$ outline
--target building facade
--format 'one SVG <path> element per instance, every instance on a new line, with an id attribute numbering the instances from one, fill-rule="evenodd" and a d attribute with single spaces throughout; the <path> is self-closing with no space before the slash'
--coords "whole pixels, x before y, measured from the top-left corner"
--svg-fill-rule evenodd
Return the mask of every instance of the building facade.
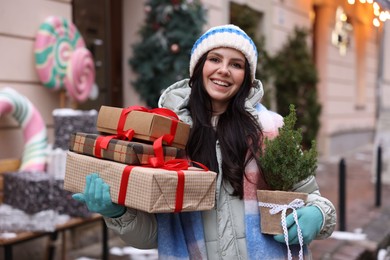
<path id="1" fill-rule="evenodd" d="M 81 109 L 99 109 L 100 105 L 124 106 L 144 104 L 130 83 L 136 77 L 127 63 L 132 54 L 131 45 L 140 39 L 137 32 L 144 22 L 146 0 L 139 1 L 125 0 L 5 0 L 0 3 L 0 88 L 11 87 L 27 97 L 37 107 L 45 121 L 49 135 L 49 143 L 54 140 L 52 110 L 62 107 L 71 107 Z M 207 11 L 207 27 L 222 24 L 229 23 L 231 4 L 247 6 L 259 13 L 258 33 L 266 38 L 266 50 L 272 54 L 280 49 L 296 26 L 308 28 L 311 33 L 309 42 L 318 71 L 320 80 L 318 86 L 319 100 L 322 106 L 321 125 L 318 137 L 319 150 L 322 156 L 337 156 L 366 144 L 374 142 L 380 115 L 385 115 L 390 108 L 390 83 L 390 53 L 384 47 L 390 44 L 390 23 L 373 22 L 377 17 L 374 1 L 331 0 L 236 0 L 232 1 L 216 0 L 201 0 Z M 96 83 L 99 95 L 84 104 L 74 104 L 62 91 L 53 91 L 42 86 L 36 73 L 34 55 L 34 44 L 37 31 L 41 23 L 50 15 L 60 16 L 74 22 L 84 38 L 87 46 L 95 56 L 96 70 Z M 17 158 L 21 156 L 24 146 L 23 134 L 20 125 L 9 115 L 2 115 L 0 119 L 0 144 L 8 149 L 0 149 L 0 158 Z"/>

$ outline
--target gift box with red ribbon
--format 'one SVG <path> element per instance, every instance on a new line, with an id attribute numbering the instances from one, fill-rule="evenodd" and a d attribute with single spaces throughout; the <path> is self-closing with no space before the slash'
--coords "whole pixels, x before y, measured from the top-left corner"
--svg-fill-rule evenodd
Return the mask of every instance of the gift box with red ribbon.
<path id="1" fill-rule="evenodd" d="M 142 165 L 151 163 L 152 158 L 156 157 L 155 149 L 159 149 L 150 144 L 116 139 L 115 136 L 105 136 L 101 135 L 76 132 L 71 135 L 69 150 L 78 153 L 95 157 L 132 165 Z M 184 150 L 169 146 L 161 146 L 162 152 L 162 160 L 167 161 L 178 158 L 184 158 L 185 154 Z"/>
<path id="2" fill-rule="evenodd" d="M 215 203 L 215 195 L 216 173 L 208 170 L 207 168 L 189 167 L 188 160 L 176 159 L 165 162 L 158 168 L 151 166 L 142 166 L 128 165 L 107 160 L 103 160 L 93 157 L 76 153 L 69 151 L 67 157 L 66 170 L 64 184 L 64 189 L 75 193 L 84 191 L 86 181 L 85 179 L 88 174 L 95 172 L 110 186 L 110 194 L 113 202 L 133 208 L 152 213 L 159 213 L 180 212 L 208 210 L 213 208 Z"/>
<path id="3" fill-rule="evenodd" d="M 176 114 L 172 111 L 168 109 L 162 108 L 149 109 L 139 106 L 133 106 L 126 108 L 121 108 L 105 106 L 102 106 L 98 112 L 97 125 L 97 130 L 102 133 L 113 134 L 125 137 L 130 140 L 133 138 L 152 142 L 159 138 L 164 136 L 164 143 L 181 149 L 184 149 L 187 142 L 191 126 L 179 120 Z"/>

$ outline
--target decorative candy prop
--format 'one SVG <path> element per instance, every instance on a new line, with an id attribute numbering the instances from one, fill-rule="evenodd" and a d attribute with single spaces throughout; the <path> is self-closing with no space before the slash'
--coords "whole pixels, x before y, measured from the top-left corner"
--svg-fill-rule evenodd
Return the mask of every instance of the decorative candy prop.
<path id="1" fill-rule="evenodd" d="M 10 88 L 4 88 L 0 90 L 0 116 L 11 113 L 21 126 L 23 131 L 25 146 L 22 158 L 22 162 L 19 170 L 24 171 L 45 171 L 47 152 L 47 132 L 45 124 L 39 112 L 27 98 L 21 95 L 16 91 Z"/>
<path id="2" fill-rule="evenodd" d="M 91 92 L 94 83 L 95 77 L 95 70 L 94 63 L 92 55 L 88 49 L 84 48 L 77 48 L 72 54 L 67 68 L 67 72 L 65 80 L 65 86 L 67 91 L 70 96 L 77 101 L 82 102 L 86 100 L 89 96 Z"/>
<path id="3" fill-rule="evenodd" d="M 37 34 L 35 44 L 35 56 L 37 73 L 43 85 L 49 88 L 49 89 L 58 90 L 64 87 L 64 78 L 66 74 L 68 63 L 74 50 L 78 48 L 85 47 L 85 43 L 75 25 L 63 18 L 54 16 L 50 16 L 41 25 Z"/>

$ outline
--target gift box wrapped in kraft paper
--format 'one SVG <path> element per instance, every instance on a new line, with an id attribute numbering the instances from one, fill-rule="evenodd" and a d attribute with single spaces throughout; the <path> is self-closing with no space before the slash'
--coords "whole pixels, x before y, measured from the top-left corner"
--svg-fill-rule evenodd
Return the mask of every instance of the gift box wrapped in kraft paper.
<path id="1" fill-rule="evenodd" d="M 97 173 L 110 187 L 111 198 L 113 202 L 150 213 L 163 213 L 176 212 L 199 211 L 208 210 L 214 207 L 215 201 L 215 191 L 216 173 L 202 169 L 189 166 L 188 170 L 166 170 L 161 168 L 157 168 L 129 165 L 106 160 L 98 159 L 90 156 L 79 154 L 69 151 L 67 155 L 67 161 L 64 185 L 64 189 L 76 193 L 84 191 L 86 176 L 92 173 Z"/>
<path id="2" fill-rule="evenodd" d="M 125 108 L 121 108 L 105 106 L 101 106 L 98 114 L 97 123 L 97 130 L 100 132 L 110 134 L 124 134 L 128 135 L 128 130 L 134 130 L 130 135 L 136 139 L 147 141 L 154 141 L 164 135 L 169 135 L 173 138 L 170 143 L 165 142 L 164 144 L 168 144 L 177 148 L 184 149 L 188 139 L 190 128 L 189 124 L 179 121 L 177 116 L 173 111 L 163 108 L 151 109 L 149 110 L 143 107 L 136 106 Z"/>
<path id="3" fill-rule="evenodd" d="M 4 203 L 14 208 L 19 209 L 28 214 L 35 214 L 42 211 L 53 210 L 61 214 L 64 214 L 75 217 L 89 217 L 92 213 L 87 209 L 86 205 L 75 200 L 71 197 L 72 193 L 63 189 L 63 180 L 54 178 L 45 172 L 37 171 L 32 172 L 28 171 L 19 171 L 17 172 L 9 172 L 4 174 Z"/>
<path id="4" fill-rule="evenodd" d="M 116 139 L 111 136 L 104 136 L 100 135 L 78 132 L 71 135 L 69 150 L 77 153 L 110 160 L 126 164 L 137 165 L 141 165 L 150 164 L 150 159 L 156 156 L 153 146 L 154 145 L 143 143 Z M 163 161 L 167 161 L 178 158 L 184 158 L 185 154 L 185 150 L 169 146 L 162 146 Z"/>
<path id="5" fill-rule="evenodd" d="M 69 108 L 58 108 L 53 110 L 52 114 L 54 123 L 54 138 L 53 149 L 59 148 L 63 150 L 67 150 L 68 148 L 70 138 L 72 133 L 77 132 L 84 132 L 93 133 L 97 134 L 96 125 L 98 110 L 77 110 Z"/>
<path id="6" fill-rule="evenodd" d="M 257 190 L 257 197 L 259 202 L 259 206 L 261 217 L 261 232 L 264 234 L 270 234 L 272 235 L 283 234 L 283 228 L 281 224 L 287 215 L 291 214 L 292 212 L 301 207 L 304 206 L 304 203 L 307 199 L 308 194 L 299 192 L 290 192 L 274 190 Z"/>

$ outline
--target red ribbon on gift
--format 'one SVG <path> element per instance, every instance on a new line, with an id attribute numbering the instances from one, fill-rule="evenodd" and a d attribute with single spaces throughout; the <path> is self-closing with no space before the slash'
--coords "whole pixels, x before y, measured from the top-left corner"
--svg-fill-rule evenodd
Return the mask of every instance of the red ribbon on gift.
<path id="1" fill-rule="evenodd" d="M 208 168 L 204 165 L 198 162 L 193 161 L 185 159 L 173 159 L 166 162 L 164 161 L 163 144 L 162 146 L 163 141 L 169 140 L 170 136 L 171 135 L 165 135 L 155 140 L 153 144 L 153 148 L 156 156 L 151 158 L 149 158 L 149 161 L 150 167 L 159 168 L 169 169 L 176 170 L 178 167 L 182 169 L 188 169 L 189 163 L 191 162 L 197 164 L 198 166 L 208 172 Z M 182 167 L 186 167 L 187 168 L 182 168 Z"/>
<path id="2" fill-rule="evenodd" d="M 138 166 L 131 165 L 129 165 L 124 168 L 122 175 L 120 183 L 120 188 L 118 198 L 118 204 L 123 205 L 125 205 L 125 202 L 128 185 L 131 172 L 133 168 Z M 185 175 L 183 171 L 181 170 L 176 170 L 178 178 L 177 186 L 176 189 L 176 193 L 175 208 L 174 212 L 180 212 L 182 209 L 184 198 L 184 193 Z M 176 164 L 174 165 L 178 165 L 180 164 Z M 187 168 L 188 170 L 188 165 Z M 172 170 L 174 169 L 169 169 Z"/>
<path id="3" fill-rule="evenodd" d="M 164 108 L 147 109 L 147 108 L 140 106 L 132 106 L 122 109 L 120 117 L 118 122 L 116 135 L 103 136 L 99 136 L 96 141 L 94 149 L 95 156 L 102 159 L 102 149 L 107 149 L 110 141 L 115 138 L 116 139 L 131 141 L 135 133 L 133 129 L 123 130 L 126 122 L 127 116 L 131 111 L 139 111 L 152 113 L 168 117 L 172 119 L 170 134 L 166 134 L 159 138 L 155 140 L 153 145 L 154 151 L 156 156 L 150 159 L 150 164 L 154 167 L 159 167 L 164 165 L 163 142 L 164 141 L 169 145 L 171 145 L 174 139 L 176 132 L 179 120 L 177 115 L 171 110 Z"/>
<path id="4" fill-rule="evenodd" d="M 117 128 L 117 135 L 101 136 L 97 138 L 95 146 L 95 156 L 101 158 L 101 149 L 107 149 L 109 143 L 113 138 L 125 140 L 131 140 L 134 135 L 134 129 L 123 130 L 126 122 L 127 116 L 131 111 L 139 111 L 152 113 L 168 117 L 172 119 L 170 134 L 166 134 L 156 139 L 153 144 L 154 151 L 156 156 L 149 159 L 149 164 L 142 167 L 162 168 L 163 169 L 177 171 L 178 179 L 176 190 L 176 199 L 174 212 L 180 212 L 182 209 L 184 198 L 184 193 L 185 175 L 183 171 L 188 169 L 190 160 L 181 159 L 175 159 L 164 162 L 163 143 L 164 140 L 168 145 L 171 145 L 174 139 L 176 132 L 179 120 L 178 116 L 171 110 L 164 108 L 147 109 L 147 108 L 140 106 L 133 106 L 122 109 Z M 137 166 L 129 165 L 123 169 L 118 198 L 118 204 L 124 205 L 126 197 L 127 189 L 130 176 L 132 169 Z M 208 171 L 207 167 L 202 164 L 196 162 L 203 170 Z"/>
<path id="5" fill-rule="evenodd" d="M 178 180 L 176 190 L 176 195 L 175 208 L 174 212 L 176 213 L 181 211 L 182 209 L 184 198 L 184 190 L 185 176 L 183 171 L 179 170 L 180 171 L 177 171 Z"/>
<path id="6" fill-rule="evenodd" d="M 112 139 L 126 140 L 131 141 L 134 135 L 134 130 L 130 129 L 131 130 L 126 131 L 125 135 L 114 135 L 102 136 L 98 136 L 96 140 L 94 149 L 94 153 L 97 158 L 102 158 L 102 149 L 107 150 L 109 143 Z"/>
<path id="7" fill-rule="evenodd" d="M 165 164 L 164 159 L 163 145 L 163 141 L 166 141 L 167 143 L 172 142 L 173 139 L 171 135 L 165 135 L 157 139 L 153 142 L 153 148 L 155 155 L 155 157 L 149 158 L 149 164 L 153 166 L 151 167 L 160 167 L 164 165 Z"/>
<path id="8" fill-rule="evenodd" d="M 98 138 L 96 140 L 94 149 L 94 153 L 97 158 L 102 158 L 102 149 L 107 149 L 109 143 L 113 137 L 114 136 L 98 136 Z"/>
<path id="9" fill-rule="evenodd" d="M 118 135 L 126 135 L 127 131 L 129 131 L 130 130 L 125 131 L 124 128 L 126 122 L 127 116 L 131 111 L 138 111 L 151 113 L 163 116 L 168 117 L 173 120 L 172 121 L 170 130 L 170 134 L 168 134 L 172 136 L 169 139 L 165 140 L 170 146 L 173 141 L 174 137 L 175 136 L 179 119 L 176 113 L 169 109 L 164 108 L 160 108 L 148 109 L 144 107 L 140 106 L 132 106 L 122 109 L 120 117 L 117 126 L 117 131 Z"/>
<path id="10" fill-rule="evenodd" d="M 140 106 L 132 106 L 122 109 L 120 117 L 117 126 L 117 135 L 99 136 L 96 141 L 94 149 L 94 153 L 97 158 L 102 158 L 102 149 L 107 149 L 109 142 L 113 139 L 117 139 L 131 141 L 135 133 L 133 129 L 123 130 L 126 122 L 127 116 L 131 111 L 139 111 L 151 113 L 164 116 L 172 119 L 171 123 L 170 134 L 166 134 L 159 138 L 155 141 L 153 147 L 156 155 L 150 163 L 153 167 L 158 167 L 164 164 L 164 157 L 163 153 L 162 142 L 165 141 L 169 145 L 171 145 L 175 137 L 179 119 L 176 113 L 169 109 L 163 108 L 148 109 L 144 107 Z"/>
<path id="11" fill-rule="evenodd" d="M 183 170 L 188 170 L 189 164 L 190 161 L 183 159 L 173 159 L 165 162 L 163 166 L 158 168 L 168 170 L 172 170 L 177 172 L 178 180 L 176 190 L 175 208 L 174 212 L 176 213 L 182 211 L 184 196 L 185 175 Z M 120 188 L 118 198 L 118 204 L 123 205 L 125 204 L 126 195 L 130 176 L 131 172 L 134 167 L 139 167 L 141 166 L 128 165 L 123 170 L 121 179 L 120 184 Z M 206 171 L 208 171 L 208 168 L 202 164 L 195 162 L 197 164 Z M 142 167 L 147 167 L 156 168 L 151 165 L 144 166 Z"/>
<path id="12" fill-rule="evenodd" d="M 130 174 L 132 170 L 135 166 L 129 165 L 125 167 L 122 173 L 120 184 L 120 188 L 118 196 L 118 204 L 123 205 L 125 204 L 126 195 L 127 191 L 128 183 L 129 182 Z"/>

